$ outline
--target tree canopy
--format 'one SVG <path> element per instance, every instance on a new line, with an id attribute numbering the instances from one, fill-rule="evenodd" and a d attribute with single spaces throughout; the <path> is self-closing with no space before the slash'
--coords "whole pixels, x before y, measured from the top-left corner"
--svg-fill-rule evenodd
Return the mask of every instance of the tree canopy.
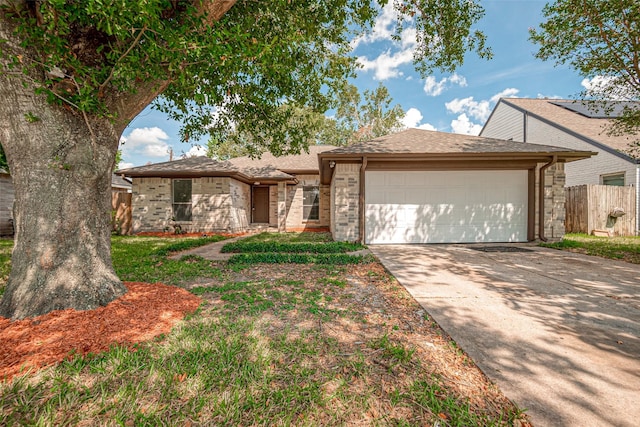
<path id="1" fill-rule="evenodd" d="M 567 64 L 587 78 L 594 79 L 598 82 L 596 89 L 587 90 L 582 93 L 582 97 L 595 100 L 617 100 L 640 101 L 640 5 L 637 0 L 558 0 L 545 6 L 543 13 L 546 20 L 538 28 L 530 31 L 531 39 L 540 46 L 536 56 L 544 60 L 553 60 L 558 64 Z M 629 103 L 621 118 L 615 121 L 615 125 L 611 131 L 616 134 L 636 135 L 640 130 L 640 104 Z M 601 108 L 604 104 L 595 102 L 593 108 Z"/>
<path id="2" fill-rule="evenodd" d="M 386 87 L 381 84 L 374 90 L 365 90 L 362 95 L 353 84 L 345 84 L 337 93 L 332 115 L 328 116 L 308 108 L 299 108 L 293 111 L 288 122 L 285 126 L 289 133 L 286 140 L 274 141 L 256 131 L 250 134 L 238 132 L 234 127 L 225 132 L 213 135 L 207 143 L 207 156 L 219 159 L 226 159 L 241 156 L 258 156 L 264 152 L 277 150 L 282 153 L 297 152 L 297 146 L 291 142 L 295 137 L 294 131 L 302 128 L 309 139 L 302 142 L 303 146 L 318 144 L 342 146 L 388 134 L 401 129 L 403 125 L 404 110 L 399 104 L 392 105 L 392 99 Z M 287 109 L 291 107 L 286 104 L 280 108 Z"/>

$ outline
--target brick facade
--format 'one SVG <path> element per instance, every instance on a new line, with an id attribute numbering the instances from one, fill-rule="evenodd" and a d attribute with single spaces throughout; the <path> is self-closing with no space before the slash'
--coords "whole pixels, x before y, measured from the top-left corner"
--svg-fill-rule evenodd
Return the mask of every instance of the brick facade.
<path id="1" fill-rule="evenodd" d="M 176 222 L 185 232 L 240 232 L 247 230 L 250 219 L 250 186 L 227 177 L 204 177 L 192 179 L 192 221 Z M 173 230 L 172 187 L 172 180 L 168 178 L 133 178 L 133 232 Z"/>
<path id="2" fill-rule="evenodd" d="M 335 241 L 357 241 L 360 237 L 360 215 L 359 204 L 360 182 L 360 164 L 345 164 L 339 163 L 335 165 L 333 178 L 331 182 L 330 193 L 332 216 L 330 222 L 330 227 Z"/>
<path id="3" fill-rule="evenodd" d="M 565 192 L 564 188 L 565 184 L 565 171 L 563 163 L 557 163 L 545 170 L 544 207 L 544 237 L 551 240 L 559 240 L 565 235 Z M 535 201 L 535 238 L 540 239 L 539 226 L 539 169 L 544 165 L 540 164 L 536 170 Z"/>

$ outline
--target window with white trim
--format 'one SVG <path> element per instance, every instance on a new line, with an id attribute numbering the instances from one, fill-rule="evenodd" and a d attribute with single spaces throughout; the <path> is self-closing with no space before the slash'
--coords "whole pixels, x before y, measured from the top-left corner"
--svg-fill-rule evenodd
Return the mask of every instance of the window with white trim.
<path id="1" fill-rule="evenodd" d="M 319 186 L 303 186 L 303 220 L 319 220 Z"/>
<path id="2" fill-rule="evenodd" d="M 172 199 L 173 217 L 174 221 L 192 221 L 192 179 L 174 179 L 172 183 Z"/>
<path id="3" fill-rule="evenodd" d="M 624 186 L 625 184 L 625 174 L 623 173 L 618 173 L 614 174 L 606 175 L 601 175 L 601 184 L 603 185 L 618 186 Z"/>

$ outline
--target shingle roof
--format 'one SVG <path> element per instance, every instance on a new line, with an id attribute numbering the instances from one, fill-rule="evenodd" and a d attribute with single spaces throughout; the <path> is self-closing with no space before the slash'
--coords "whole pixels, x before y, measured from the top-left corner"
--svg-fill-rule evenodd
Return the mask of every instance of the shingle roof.
<path id="1" fill-rule="evenodd" d="M 412 155 L 423 154 L 435 154 L 512 153 L 555 153 L 571 151 L 565 148 L 545 145 L 533 144 L 490 138 L 417 129 L 409 129 L 404 131 L 344 147 L 339 148 L 323 153 L 322 157 L 329 157 L 334 155 L 389 154 L 408 154 Z"/>
<path id="2" fill-rule="evenodd" d="M 290 180 L 294 178 L 291 174 L 303 172 L 312 173 L 317 173 L 319 167 L 317 154 L 332 149 L 336 146 L 324 145 L 309 146 L 309 152 L 296 155 L 277 157 L 269 153 L 265 153 L 258 159 L 253 159 L 249 157 L 240 157 L 231 159 L 227 161 L 217 161 L 207 157 L 195 157 L 120 170 L 116 173 L 134 177 L 153 176 L 240 176 L 247 180 Z"/>
<path id="3" fill-rule="evenodd" d="M 125 179 L 119 175 L 114 173 L 113 175 L 112 173 L 112 187 L 119 188 L 123 188 L 130 189 L 133 187 L 132 186 L 131 182 Z"/>
<path id="4" fill-rule="evenodd" d="M 615 136 L 607 135 L 606 128 L 612 124 L 612 119 L 596 118 L 590 118 L 560 106 L 552 104 L 555 102 L 562 101 L 571 102 L 571 100 L 541 99 L 511 98 L 504 98 L 502 101 L 525 110 L 538 116 L 572 131 L 597 142 L 604 144 L 618 151 L 627 151 L 629 148 L 629 143 L 634 139 L 628 136 Z"/>
<path id="5" fill-rule="evenodd" d="M 116 173 L 134 177 L 151 176 L 171 176 L 184 175 L 203 174 L 208 175 L 213 173 L 227 175 L 239 172 L 238 168 L 227 162 L 220 162 L 204 156 L 194 157 L 130 168 L 116 171 Z"/>
<path id="6" fill-rule="evenodd" d="M 318 171 L 318 153 L 328 151 L 336 148 L 335 146 L 327 145 L 311 145 L 308 154 L 304 152 L 296 155 L 290 155 L 277 157 L 270 153 L 265 153 L 258 159 L 253 159 L 247 156 L 230 159 L 229 162 L 239 168 L 256 168 L 260 170 L 265 169 L 276 169 L 283 172 L 289 172 L 293 173 L 303 171 Z"/>

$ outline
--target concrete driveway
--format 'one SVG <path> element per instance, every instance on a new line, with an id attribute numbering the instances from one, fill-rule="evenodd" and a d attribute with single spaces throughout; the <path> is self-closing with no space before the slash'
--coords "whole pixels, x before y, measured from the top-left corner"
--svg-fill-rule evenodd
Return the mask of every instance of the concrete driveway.
<path id="1" fill-rule="evenodd" d="M 521 408 L 526 409 L 534 426 L 637 426 L 640 422 L 640 266 L 523 244 L 509 245 L 371 245 L 370 249 L 426 310 L 472 358 L 485 373 Z"/>

